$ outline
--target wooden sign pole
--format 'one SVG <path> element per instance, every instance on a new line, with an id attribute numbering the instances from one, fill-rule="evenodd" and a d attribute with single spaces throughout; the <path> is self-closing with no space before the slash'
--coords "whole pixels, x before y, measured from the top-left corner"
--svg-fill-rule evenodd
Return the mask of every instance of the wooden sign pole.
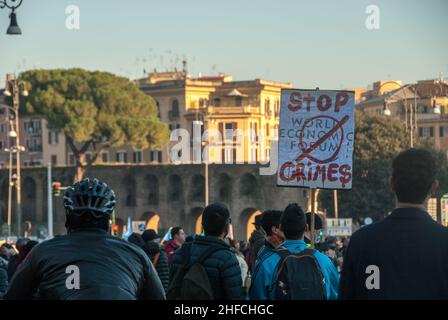
<path id="1" fill-rule="evenodd" d="M 311 244 L 311 248 L 314 249 L 315 247 L 314 243 L 315 237 L 314 231 L 315 229 L 315 209 L 316 211 L 315 204 L 315 196 L 316 192 L 315 189 L 310 189 L 311 205 L 311 211 L 310 228 L 311 240 L 310 238 Z"/>

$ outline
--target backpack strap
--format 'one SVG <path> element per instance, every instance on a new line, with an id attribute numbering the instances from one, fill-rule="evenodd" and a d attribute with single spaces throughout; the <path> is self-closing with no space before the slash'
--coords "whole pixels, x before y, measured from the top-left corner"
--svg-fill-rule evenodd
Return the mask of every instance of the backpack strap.
<path id="1" fill-rule="evenodd" d="M 283 246 L 281 246 L 274 251 L 280 256 L 282 262 L 287 257 L 293 254 L 288 249 Z"/>

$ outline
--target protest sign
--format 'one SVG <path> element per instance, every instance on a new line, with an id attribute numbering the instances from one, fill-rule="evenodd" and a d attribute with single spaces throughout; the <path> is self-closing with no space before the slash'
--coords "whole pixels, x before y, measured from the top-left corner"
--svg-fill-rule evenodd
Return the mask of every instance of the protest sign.
<path id="1" fill-rule="evenodd" d="M 142 221 L 144 220 L 140 221 L 132 221 L 132 232 L 139 233 L 137 234 L 142 234 L 146 229 L 146 221 Z"/>
<path id="2" fill-rule="evenodd" d="M 352 166 L 354 135 L 354 92 L 349 91 L 319 90 L 283 89 L 281 95 L 281 107 L 279 137 L 279 164 L 277 178 L 277 186 L 303 187 L 325 189 L 352 189 Z"/>
<path id="3" fill-rule="evenodd" d="M 441 221 L 442 225 L 447 226 L 448 226 L 448 194 L 444 194 L 441 200 Z"/>
<path id="4" fill-rule="evenodd" d="M 351 236 L 352 232 L 352 220 L 351 218 L 347 219 L 335 219 L 331 218 L 333 219 L 326 219 L 327 235 L 328 236 Z"/>

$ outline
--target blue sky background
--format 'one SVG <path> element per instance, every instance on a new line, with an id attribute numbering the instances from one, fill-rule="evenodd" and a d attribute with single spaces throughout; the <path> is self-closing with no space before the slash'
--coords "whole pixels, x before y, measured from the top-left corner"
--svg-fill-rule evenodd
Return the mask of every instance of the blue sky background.
<path id="1" fill-rule="evenodd" d="M 293 83 L 295 87 L 333 89 L 367 85 L 378 79 L 399 79 L 406 82 L 437 77 L 442 71 L 448 79 L 448 0 L 418 0 L 317 0 L 313 1 L 297 0 L 254 1 L 176 0 L 163 1 L 143 0 L 25 0 L 17 12 L 19 24 L 24 34 L 20 36 L 9 36 L 5 34 L 9 22 L 7 9 L 0 10 L 0 85 L 4 84 L 4 75 L 9 72 L 17 73 L 32 68 L 80 67 L 95 70 L 105 70 L 132 78 L 142 77 L 144 68 L 163 70 L 177 65 L 180 69 L 182 57 L 187 57 L 190 72 L 195 76 L 199 72 L 208 75 L 220 72 L 233 75 L 236 80 L 262 78 Z M 72 4 L 79 5 L 81 17 L 81 29 L 75 32 L 65 28 L 66 7 Z M 380 8 L 380 30 L 369 31 L 365 28 L 366 6 L 374 4 Z"/>

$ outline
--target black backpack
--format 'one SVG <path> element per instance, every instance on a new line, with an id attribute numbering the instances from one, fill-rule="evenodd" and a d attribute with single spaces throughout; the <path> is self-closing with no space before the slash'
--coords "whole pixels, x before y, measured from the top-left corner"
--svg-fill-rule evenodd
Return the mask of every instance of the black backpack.
<path id="1" fill-rule="evenodd" d="M 182 255 L 184 263 L 174 276 L 173 280 L 170 284 L 166 296 L 168 300 L 214 300 L 214 296 L 208 275 L 203 263 L 210 255 L 219 250 L 230 250 L 226 247 L 214 246 L 207 248 L 197 261 L 190 263 L 191 251 L 191 244 L 182 246 Z"/>
<path id="2" fill-rule="evenodd" d="M 280 255 L 281 259 L 278 266 L 275 281 L 275 295 L 277 300 L 326 300 L 326 288 L 324 275 L 314 254 L 315 250 L 308 248 L 297 254 L 292 253 L 283 246 L 275 251 Z"/>

